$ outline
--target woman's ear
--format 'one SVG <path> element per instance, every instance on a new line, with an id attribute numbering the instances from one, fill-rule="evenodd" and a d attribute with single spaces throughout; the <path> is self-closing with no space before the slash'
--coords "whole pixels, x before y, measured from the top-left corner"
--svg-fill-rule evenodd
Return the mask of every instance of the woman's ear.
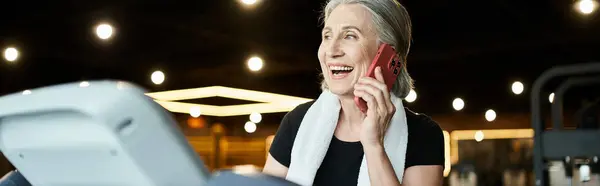
<path id="1" fill-rule="evenodd" d="M 397 53 L 396 52 L 396 57 L 395 55 L 396 59 L 398 59 L 403 65 L 405 61 L 405 59 L 401 56 L 403 55 L 401 55 Z"/>

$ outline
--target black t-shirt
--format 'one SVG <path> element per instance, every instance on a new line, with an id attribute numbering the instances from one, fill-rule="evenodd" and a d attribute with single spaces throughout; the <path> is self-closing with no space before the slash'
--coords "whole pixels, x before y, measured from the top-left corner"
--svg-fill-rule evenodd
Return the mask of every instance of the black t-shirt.
<path id="1" fill-rule="evenodd" d="M 412 166 L 425 165 L 439 165 L 444 166 L 444 139 L 442 131 L 437 123 L 427 116 L 418 114 L 406 109 L 406 113 L 408 129 L 408 141 L 405 164 L 405 169 Z M 360 168 L 364 153 L 361 142 L 350 142 L 342 141 L 334 136 L 322 163 L 316 174 L 313 185 L 356 185 Z M 313 102 L 310 102 L 300 105 L 290 112 L 286 114 L 281 123 L 270 148 L 270 153 L 278 162 L 287 167 L 290 166 L 291 152 L 301 121 Z"/>

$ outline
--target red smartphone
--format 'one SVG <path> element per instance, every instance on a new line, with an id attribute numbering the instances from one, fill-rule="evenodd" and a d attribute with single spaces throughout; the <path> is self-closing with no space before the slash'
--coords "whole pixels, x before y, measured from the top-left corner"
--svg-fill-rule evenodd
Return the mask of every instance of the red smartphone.
<path id="1" fill-rule="evenodd" d="M 366 76 L 368 77 L 375 78 L 375 70 L 377 66 L 381 67 L 382 73 L 385 83 L 388 87 L 388 91 L 392 91 L 391 90 L 393 86 L 396 81 L 397 76 L 399 75 L 401 70 L 402 64 L 397 55 L 395 49 L 388 44 L 381 44 L 378 50 L 377 54 L 373 60 L 367 72 Z M 359 109 L 365 114 L 367 110 L 367 104 L 363 99 L 359 97 L 355 97 L 354 100 Z"/>

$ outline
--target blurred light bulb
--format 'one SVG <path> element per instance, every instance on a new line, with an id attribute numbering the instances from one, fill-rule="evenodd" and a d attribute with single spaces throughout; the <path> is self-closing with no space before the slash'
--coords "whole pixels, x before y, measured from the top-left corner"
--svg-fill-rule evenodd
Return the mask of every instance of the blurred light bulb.
<path id="1" fill-rule="evenodd" d="M 254 112 L 250 114 L 249 118 L 251 122 L 256 123 L 260 123 L 262 119 L 262 118 L 261 114 L 257 112 Z"/>
<path id="2" fill-rule="evenodd" d="M 105 40 L 110 39 L 113 35 L 113 27 L 109 24 L 99 24 L 96 28 L 95 30 L 97 37 L 103 40 Z"/>
<path id="3" fill-rule="evenodd" d="M 78 85 L 81 87 L 86 87 L 90 86 L 89 82 L 85 81 L 83 81 Z"/>
<path id="4" fill-rule="evenodd" d="M 247 133 L 254 133 L 256 131 L 257 127 L 255 123 L 249 121 L 245 123 L 244 128 Z"/>
<path id="5" fill-rule="evenodd" d="M 465 105 L 465 102 L 460 98 L 455 98 L 453 102 L 452 103 L 453 108 L 457 111 L 459 111 L 463 109 Z"/>
<path id="6" fill-rule="evenodd" d="M 201 111 L 200 107 L 192 107 L 190 110 L 190 115 L 195 118 L 199 117 L 201 115 Z"/>
<path id="7" fill-rule="evenodd" d="M 595 1 L 591 0 L 580 0 L 576 5 L 577 8 L 579 12 L 585 15 L 591 14 L 593 12 L 597 9 L 597 4 Z"/>
<path id="8" fill-rule="evenodd" d="M 553 103 L 554 98 L 555 94 L 553 93 L 551 93 L 548 98 L 550 103 Z"/>
<path id="9" fill-rule="evenodd" d="M 495 120 L 497 116 L 495 111 L 491 109 L 490 109 L 486 111 L 485 115 L 485 119 L 490 122 L 494 121 Z"/>
<path id="10" fill-rule="evenodd" d="M 262 69 L 263 67 L 263 60 L 259 57 L 251 57 L 247 62 L 248 68 L 252 71 L 258 71 Z"/>
<path id="11" fill-rule="evenodd" d="M 13 62 L 17 60 L 19 57 L 19 52 L 16 48 L 12 47 L 8 47 L 10 48 L 6 48 L 3 53 L 4 58 L 9 62 Z"/>
<path id="12" fill-rule="evenodd" d="M 524 86 L 522 82 L 517 81 L 513 83 L 511 87 L 513 93 L 517 95 L 521 94 L 524 90 Z"/>
<path id="13" fill-rule="evenodd" d="M 257 0 L 241 0 L 242 3 L 248 5 L 253 5 L 257 3 Z"/>
<path id="14" fill-rule="evenodd" d="M 417 98 L 417 94 L 414 90 L 410 90 L 409 94 L 405 97 L 405 100 L 409 103 L 410 103 L 414 102 Z"/>
<path id="15" fill-rule="evenodd" d="M 484 138 L 485 137 L 483 132 L 481 131 L 477 131 L 474 136 L 474 137 L 477 142 L 481 142 Z"/>
<path id="16" fill-rule="evenodd" d="M 165 79 L 165 74 L 161 71 L 156 71 L 151 74 L 151 80 L 154 84 L 159 85 L 163 83 Z"/>

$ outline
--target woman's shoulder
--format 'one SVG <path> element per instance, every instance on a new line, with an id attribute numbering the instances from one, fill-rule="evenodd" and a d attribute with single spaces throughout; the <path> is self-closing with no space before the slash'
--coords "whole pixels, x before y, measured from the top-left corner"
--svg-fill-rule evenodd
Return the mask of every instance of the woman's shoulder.
<path id="1" fill-rule="evenodd" d="M 438 123 L 433 120 L 430 116 L 420 113 L 415 112 L 407 108 L 405 108 L 406 115 L 409 134 L 414 135 L 414 134 L 418 134 L 426 136 L 435 136 L 439 135 L 443 137 L 443 133 L 441 128 Z"/>
<path id="2" fill-rule="evenodd" d="M 406 113 L 408 129 L 408 143 L 405 168 L 422 165 L 438 165 L 445 166 L 445 153 L 444 136 L 441 127 L 430 117 L 424 114 L 422 114 L 406 109 Z"/>
<path id="3" fill-rule="evenodd" d="M 304 116 L 310 107 L 312 105 L 313 101 L 305 103 L 299 105 L 295 108 L 287 113 L 283 118 L 276 134 L 271 145 L 269 152 L 278 162 L 287 167 L 289 167 L 291 159 L 291 152 L 299 127 Z"/>
<path id="4" fill-rule="evenodd" d="M 289 112 L 284 116 L 284 120 L 286 120 L 289 122 L 301 122 L 308 110 L 312 105 L 315 102 L 313 101 L 308 101 L 310 102 L 303 103 L 297 106 Z"/>
<path id="5" fill-rule="evenodd" d="M 294 132 L 298 132 L 297 131 L 305 115 L 314 102 L 315 101 L 308 101 L 310 102 L 303 103 L 297 106 L 286 114 L 284 116 L 280 127 L 284 127 L 289 128 L 289 129 Z"/>

